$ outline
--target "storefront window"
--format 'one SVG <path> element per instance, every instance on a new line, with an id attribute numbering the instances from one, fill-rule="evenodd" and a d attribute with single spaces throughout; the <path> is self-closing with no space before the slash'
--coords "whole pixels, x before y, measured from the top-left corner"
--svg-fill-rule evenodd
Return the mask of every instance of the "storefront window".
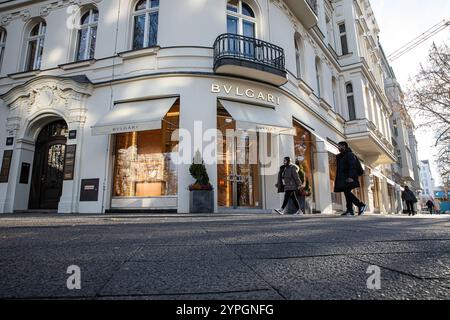
<path id="1" fill-rule="evenodd" d="M 295 121 L 294 122 L 294 127 L 296 131 L 296 135 L 294 138 L 295 162 L 300 168 L 300 175 L 304 177 L 303 181 L 306 187 L 305 190 L 312 192 L 313 190 L 313 179 L 312 156 L 312 152 L 313 144 L 312 140 L 311 133 L 302 126 Z"/>
<path id="2" fill-rule="evenodd" d="M 116 135 L 114 178 L 114 188 L 113 193 L 114 197 L 152 197 L 177 195 L 177 167 L 173 161 L 178 155 L 178 142 L 172 140 L 172 133 L 179 128 L 179 105 L 175 104 L 166 115 L 162 122 L 162 129 L 156 130 L 124 133 Z"/>
<path id="3" fill-rule="evenodd" d="M 333 204 L 342 205 L 342 198 L 341 193 L 337 193 L 333 192 L 335 185 L 336 178 L 337 164 L 336 155 L 333 154 L 329 152 L 328 154 L 329 164 L 330 183 L 331 193 L 332 202 Z"/>

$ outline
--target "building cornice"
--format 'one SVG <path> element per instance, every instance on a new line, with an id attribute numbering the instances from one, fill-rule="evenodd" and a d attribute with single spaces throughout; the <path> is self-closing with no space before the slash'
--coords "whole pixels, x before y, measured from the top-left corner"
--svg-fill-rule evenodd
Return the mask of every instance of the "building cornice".
<path id="1" fill-rule="evenodd" d="M 15 1 L 9 1 L 5 3 L 0 3 L 0 11 L 6 11 L 10 10 L 10 12 L 0 15 L 0 26 L 5 26 L 9 24 L 12 20 L 22 19 L 23 21 L 27 21 L 32 18 L 39 17 L 44 18 L 49 15 L 52 11 L 63 8 L 73 5 L 81 6 L 89 4 L 95 4 L 99 3 L 104 0 L 74 0 L 44 1 L 37 1 L 17 0 Z"/>

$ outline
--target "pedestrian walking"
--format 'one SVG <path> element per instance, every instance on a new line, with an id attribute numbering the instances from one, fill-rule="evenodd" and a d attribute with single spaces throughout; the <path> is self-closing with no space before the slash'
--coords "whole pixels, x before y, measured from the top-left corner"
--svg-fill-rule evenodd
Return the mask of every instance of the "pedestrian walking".
<path id="1" fill-rule="evenodd" d="M 291 163 L 290 157 L 284 157 L 284 165 L 280 167 L 280 170 L 278 175 L 277 188 L 279 193 L 284 193 L 284 200 L 282 206 L 280 210 L 276 209 L 275 210 L 278 214 L 283 215 L 287 213 L 286 209 L 290 199 L 292 199 L 295 206 L 297 210 L 295 214 L 296 215 L 302 214 L 302 210 L 300 208 L 296 193 L 302 185 L 299 175 L 299 167 Z"/>
<path id="2" fill-rule="evenodd" d="M 430 213 L 431 216 L 433 214 L 433 210 L 435 206 L 432 200 L 430 198 L 426 203 L 426 205 Z"/>
<path id="3" fill-rule="evenodd" d="M 407 207 L 408 215 L 409 216 L 413 216 L 417 213 L 414 210 L 414 203 L 417 203 L 417 199 L 413 192 L 412 192 L 407 185 L 406 187 L 405 185 L 404 190 L 402 193 L 402 200 L 405 201 Z"/>
<path id="4" fill-rule="evenodd" d="M 306 214 L 306 210 L 307 206 L 306 197 L 310 196 L 311 195 L 310 191 L 310 187 L 308 181 L 306 177 L 306 172 L 305 174 L 304 168 L 301 164 L 300 161 L 297 160 L 295 164 L 299 167 L 299 171 L 298 171 L 300 179 L 303 183 L 302 187 L 298 189 L 297 193 L 297 197 L 299 201 L 300 208 L 303 214 Z"/>
<path id="5" fill-rule="evenodd" d="M 360 187 L 359 177 L 363 175 L 364 171 L 359 161 L 346 142 L 340 142 L 338 145 L 339 153 L 336 157 L 337 162 L 336 177 L 334 192 L 338 193 L 343 192 L 346 199 L 346 212 L 341 215 L 354 215 L 354 205 L 358 207 L 358 215 L 363 215 L 367 207 L 364 203 L 357 198 L 351 191 Z"/>
<path id="6" fill-rule="evenodd" d="M 435 205 L 435 213 L 439 215 L 440 213 L 441 215 L 440 208 L 440 203 L 439 199 L 435 199 L 434 203 Z"/>

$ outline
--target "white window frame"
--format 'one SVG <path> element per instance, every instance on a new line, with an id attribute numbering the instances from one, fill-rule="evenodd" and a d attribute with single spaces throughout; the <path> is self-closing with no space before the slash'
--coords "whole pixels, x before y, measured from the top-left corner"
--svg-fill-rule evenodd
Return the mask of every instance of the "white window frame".
<path id="1" fill-rule="evenodd" d="M 46 30 L 47 25 L 45 21 L 41 21 L 33 25 L 29 32 L 28 37 L 26 43 L 26 49 L 25 60 L 23 70 L 28 71 L 39 70 L 41 66 L 42 59 L 43 53 L 39 61 L 39 49 L 41 46 L 44 47 Z M 33 68 L 30 70 L 28 70 L 28 63 L 29 65 L 28 55 L 30 47 L 30 43 L 36 41 L 36 52 L 33 58 Z M 30 35 L 32 31 L 38 24 L 39 27 L 38 35 L 34 36 Z"/>
<path id="2" fill-rule="evenodd" d="M 346 102 L 347 107 L 348 117 L 349 121 L 352 121 L 357 120 L 356 106 L 355 103 L 354 88 L 353 83 L 350 81 L 345 83 Z M 351 119 L 350 108 L 349 109 L 348 98 L 351 97 L 352 97 L 353 103 L 354 113 L 355 119 Z M 347 86 L 350 85 L 351 85 L 352 91 L 353 92 L 349 93 L 347 91 Z"/>
<path id="3" fill-rule="evenodd" d="M 141 1 L 136 1 L 134 2 L 132 18 L 132 24 L 133 28 L 132 31 L 131 46 L 133 50 L 140 50 L 134 48 L 134 39 L 136 28 L 135 21 L 135 17 L 145 15 L 144 37 L 144 41 L 143 45 L 141 49 L 149 48 L 149 41 L 150 19 L 150 15 L 155 12 L 159 14 L 159 5 L 156 7 L 151 8 L 151 0 L 146 0 L 146 8 L 138 11 L 136 11 L 136 8 L 137 4 Z M 157 35 L 158 37 L 159 25 L 159 17 L 158 19 L 158 24 Z"/>
<path id="4" fill-rule="evenodd" d="M 302 78 L 303 72 L 304 67 L 303 66 L 303 40 L 301 37 L 302 36 L 297 36 L 294 38 L 295 46 L 296 59 L 297 73 L 297 78 L 300 79 Z"/>
<path id="5" fill-rule="evenodd" d="M 92 46 L 92 37 L 91 37 L 94 27 L 98 32 L 98 18 L 99 12 L 97 8 L 91 8 L 82 15 L 80 19 L 80 27 L 78 31 L 77 42 L 77 47 L 75 60 L 78 61 L 93 59 L 94 57 L 90 58 L 89 56 L 90 50 Z M 79 59 L 80 53 L 80 43 L 82 31 L 87 29 L 87 38 L 88 42 L 85 49 L 82 59 Z M 89 20 L 87 24 L 81 25 L 82 19 L 89 12 Z M 94 16 L 95 11 L 97 14 L 97 20 L 94 20 L 95 14 Z M 95 46 L 94 48 L 94 56 L 95 54 Z"/>
<path id="6" fill-rule="evenodd" d="M 345 21 L 341 21 L 343 22 L 338 23 L 338 28 L 340 45 L 341 53 L 342 55 L 346 55 L 350 53 L 349 46 L 348 48 L 348 43 L 347 30 Z M 346 41 L 347 53 L 344 53 L 343 49 L 344 45 L 343 47 L 342 37 L 346 36 Z M 340 26 L 343 25 L 345 29 L 345 31 L 341 33 Z"/>
<path id="7" fill-rule="evenodd" d="M 6 46 L 7 32 L 5 29 L 1 28 L 0 29 L 0 73 L 1 71 L 3 62 L 4 54 Z"/>
<path id="8" fill-rule="evenodd" d="M 339 88 L 339 83 L 337 77 L 333 76 L 332 77 L 331 81 L 332 83 L 333 102 L 333 105 L 332 110 L 336 112 L 338 110 L 339 110 L 338 92 Z"/>
<path id="9" fill-rule="evenodd" d="M 244 21 L 248 21 L 254 23 L 255 38 L 259 37 L 258 33 L 257 22 L 257 15 L 255 11 L 251 5 L 247 2 L 242 0 L 238 0 L 238 8 L 237 6 L 238 11 L 237 13 L 232 11 L 228 10 L 228 6 L 229 4 L 227 0 L 227 19 L 229 15 L 238 19 L 238 35 L 244 36 Z M 242 3 L 244 3 L 248 5 L 252 10 L 255 16 L 255 18 L 245 15 L 242 12 Z"/>

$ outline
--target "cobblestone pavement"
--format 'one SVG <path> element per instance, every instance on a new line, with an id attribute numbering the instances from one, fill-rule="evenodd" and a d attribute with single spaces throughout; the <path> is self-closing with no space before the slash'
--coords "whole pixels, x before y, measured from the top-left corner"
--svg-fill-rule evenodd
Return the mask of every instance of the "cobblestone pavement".
<path id="1" fill-rule="evenodd" d="M 285 216 L 246 214 L 182 215 L 175 214 L 147 215 L 143 214 L 111 215 L 0 215 L 0 298 L 153 299 L 161 300 L 176 299 L 275 299 L 450 299 L 450 216 L 375 216 L 353 217 L 325 216 Z M 72 265 L 79 266 L 81 273 L 81 290 L 67 289 L 68 268 Z M 366 272 L 373 265 L 380 268 L 380 290 L 370 290 L 367 286 L 368 278 L 375 275 Z M 369 283 L 376 284 L 375 278 L 370 278 Z"/>

